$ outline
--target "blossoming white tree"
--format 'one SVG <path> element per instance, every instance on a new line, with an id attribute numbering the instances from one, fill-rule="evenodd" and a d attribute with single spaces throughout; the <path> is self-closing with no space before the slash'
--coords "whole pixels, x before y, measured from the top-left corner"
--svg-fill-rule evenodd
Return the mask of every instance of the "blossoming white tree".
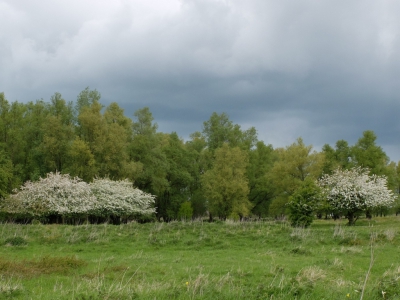
<path id="1" fill-rule="evenodd" d="M 392 191 L 387 188 L 387 180 L 385 176 L 369 175 L 368 170 L 357 167 L 349 170 L 344 170 L 338 169 L 334 171 L 332 175 L 324 175 L 317 183 L 322 187 L 328 203 L 332 209 L 342 214 L 346 215 L 350 225 L 354 225 L 360 213 L 372 208 L 383 207 L 389 207 L 393 205 L 395 201 L 395 197 Z"/>
<path id="2" fill-rule="evenodd" d="M 155 196 L 151 195 L 133 187 L 132 183 L 127 180 L 114 181 L 106 178 L 102 179 L 95 179 L 90 185 L 90 187 L 97 200 L 96 214 L 102 216 L 116 216 L 120 217 L 135 216 L 147 216 L 155 213 L 154 202 L 155 204 Z"/>
<path id="3" fill-rule="evenodd" d="M 1 210 L 9 213 L 29 216 L 34 217 L 45 217 L 54 216 L 69 217 L 100 216 L 106 218 L 111 216 L 116 217 L 130 217 L 147 216 L 155 213 L 154 202 L 154 196 L 133 187 L 132 183 L 127 180 L 119 181 L 113 181 L 109 179 L 95 179 L 92 183 L 88 184 L 77 177 L 73 178 L 67 174 L 61 174 L 57 172 L 47 174 L 46 178 L 41 178 L 35 182 L 28 181 L 11 195 L 9 199 L 3 203 Z"/>
<path id="4" fill-rule="evenodd" d="M 11 195 L 8 205 L 5 209 L 11 212 L 26 214 L 35 217 L 46 216 L 54 214 L 64 216 L 72 215 L 87 214 L 95 209 L 96 205 L 96 199 L 91 190 L 89 185 L 77 177 L 72 178 L 67 174 L 61 174 L 58 172 L 47 174 L 46 178 L 41 178 L 35 182 L 28 181 L 18 189 L 14 191 L 16 193 Z"/>

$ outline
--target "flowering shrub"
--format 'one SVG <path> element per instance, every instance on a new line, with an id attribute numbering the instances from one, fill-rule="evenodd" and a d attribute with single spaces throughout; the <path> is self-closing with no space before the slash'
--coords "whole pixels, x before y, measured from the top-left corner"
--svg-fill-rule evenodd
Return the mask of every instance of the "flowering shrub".
<path id="1" fill-rule="evenodd" d="M 90 184 L 90 187 L 97 200 L 97 205 L 95 214 L 102 216 L 114 215 L 115 216 L 150 215 L 155 213 L 154 202 L 155 204 L 155 197 L 151 195 L 133 187 L 132 183 L 127 180 L 115 181 L 108 179 L 96 179 Z"/>
<path id="2" fill-rule="evenodd" d="M 391 207 L 395 201 L 395 197 L 392 192 L 387 187 L 387 181 L 386 176 L 368 175 L 368 170 L 357 167 L 349 170 L 344 170 L 338 169 L 334 171 L 332 175 L 326 175 L 321 178 L 318 183 L 323 189 L 327 201 L 333 210 L 346 215 L 349 221 L 349 225 L 354 225 L 359 213 L 371 209 L 381 207 Z"/>
<path id="3" fill-rule="evenodd" d="M 113 181 L 109 179 L 95 179 L 93 183 L 88 184 L 77 177 L 72 178 L 67 174 L 61 174 L 57 172 L 47 174 L 46 178 L 41 178 L 35 182 L 28 181 L 11 195 L 7 200 L 3 202 L 2 211 L 13 214 L 35 217 L 45 217 L 53 215 L 66 217 L 75 216 L 96 216 L 107 217 L 111 215 L 120 217 L 125 216 L 147 216 L 155 213 L 154 202 L 154 196 L 143 192 L 141 190 L 133 188 L 132 183 L 127 180 L 121 181 Z"/>
<path id="4" fill-rule="evenodd" d="M 90 186 L 77 177 L 72 178 L 67 174 L 61 174 L 57 172 L 47 174 L 46 178 L 41 178 L 35 182 L 28 181 L 18 190 L 14 190 L 15 194 L 10 196 L 10 200 L 6 208 L 9 212 L 27 214 L 36 217 L 44 216 L 54 214 L 58 215 L 87 214 L 95 208 L 96 203 L 96 199 L 90 189 Z"/>

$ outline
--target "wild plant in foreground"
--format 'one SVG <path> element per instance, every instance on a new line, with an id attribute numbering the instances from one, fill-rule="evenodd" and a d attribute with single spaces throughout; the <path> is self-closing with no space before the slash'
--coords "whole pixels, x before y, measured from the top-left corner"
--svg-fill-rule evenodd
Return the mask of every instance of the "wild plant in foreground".
<path id="1" fill-rule="evenodd" d="M 340 224 L 336 224 L 334 228 L 333 238 L 334 236 L 334 238 L 338 237 L 343 239 L 345 236 L 345 232 L 341 225 Z"/>
<path id="2" fill-rule="evenodd" d="M 385 235 L 387 240 L 391 242 L 393 241 L 397 233 L 397 230 L 390 228 L 391 229 L 386 229 L 383 234 Z"/>
<path id="3" fill-rule="evenodd" d="M 309 236 L 310 232 L 310 230 L 306 228 L 300 227 L 294 227 L 290 235 L 291 238 L 293 239 L 297 239 L 302 240 Z"/>
<path id="4" fill-rule="evenodd" d="M 7 278 L 1 275 L 0 280 L 0 298 L 13 298 L 17 296 L 23 291 L 23 287 L 20 280 L 15 280 L 12 276 Z"/>
<path id="5" fill-rule="evenodd" d="M 397 265 L 385 271 L 381 278 L 379 279 L 377 287 L 378 293 L 379 294 L 380 293 L 384 299 L 398 299 L 399 296 L 400 298 L 400 266 L 398 265 Z"/>

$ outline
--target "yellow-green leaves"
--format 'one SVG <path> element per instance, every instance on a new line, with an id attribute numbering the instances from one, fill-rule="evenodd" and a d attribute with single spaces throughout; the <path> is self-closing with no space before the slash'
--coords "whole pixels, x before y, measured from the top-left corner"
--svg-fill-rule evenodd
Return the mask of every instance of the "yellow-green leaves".
<path id="1" fill-rule="evenodd" d="M 213 167 L 204 174 L 202 179 L 203 189 L 208 201 L 208 207 L 210 214 L 225 219 L 233 213 L 242 217 L 248 215 L 252 206 L 247 196 L 249 192 L 248 181 L 246 174 L 246 170 L 248 162 L 247 153 L 236 147 L 231 149 L 226 143 L 223 146 L 215 151 L 215 161 Z"/>

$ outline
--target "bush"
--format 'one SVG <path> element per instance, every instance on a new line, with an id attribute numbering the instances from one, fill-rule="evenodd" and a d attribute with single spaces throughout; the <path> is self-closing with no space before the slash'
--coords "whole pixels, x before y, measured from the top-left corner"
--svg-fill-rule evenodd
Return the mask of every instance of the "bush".
<path id="1" fill-rule="evenodd" d="M 113 181 L 106 178 L 104 179 L 96 179 L 90 184 L 90 188 L 97 200 L 96 209 L 92 212 L 96 215 L 106 217 L 110 216 L 125 217 L 137 217 L 154 215 L 155 211 L 154 204 L 155 203 L 154 196 L 133 187 L 133 184 L 127 180 Z"/>
<path id="2" fill-rule="evenodd" d="M 314 217 L 314 212 L 316 204 L 320 197 L 320 190 L 313 180 L 306 180 L 294 194 L 290 197 L 290 201 L 288 204 L 290 212 L 289 218 L 292 226 L 295 227 L 306 227 L 310 226 L 313 221 Z"/>
<path id="3" fill-rule="evenodd" d="M 4 202 L 3 211 L 16 215 L 25 214 L 31 217 L 41 217 L 51 215 L 56 215 L 67 216 L 73 214 L 87 214 L 95 208 L 96 199 L 93 195 L 88 184 L 76 177 L 72 178 L 67 174 L 61 174 L 57 172 L 47 174 L 46 178 L 41 178 L 35 182 L 28 181 L 16 191 L 15 189 L 15 194 L 10 196 L 8 200 Z"/>
<path id="4" fill-rule="evenodd" d="M 92 184 L 88 184 L 77 177 L 73 178 L 66 174 L 56 173 L 48 173 L 46 178 L 41 178 L 35 182 L 28 181 L 18 189 L 14 191 L 15 193 L 2 201 L 0 220 L 10 220 L 26 222 L 33 220 L 38 220 L 43 223 L 53 223 L 66 222 L 79 223 L 94 217 L 102 219 L 106 221 L 113 218 L 121 221 L 121 217 L 126 220 L 133 219 L 151 219 L 155 212 L 154 203 L 154 196 L 134 188 L 132 183 L 127 180 L 113 181 L 109 179 L 95 179 Z"/>

